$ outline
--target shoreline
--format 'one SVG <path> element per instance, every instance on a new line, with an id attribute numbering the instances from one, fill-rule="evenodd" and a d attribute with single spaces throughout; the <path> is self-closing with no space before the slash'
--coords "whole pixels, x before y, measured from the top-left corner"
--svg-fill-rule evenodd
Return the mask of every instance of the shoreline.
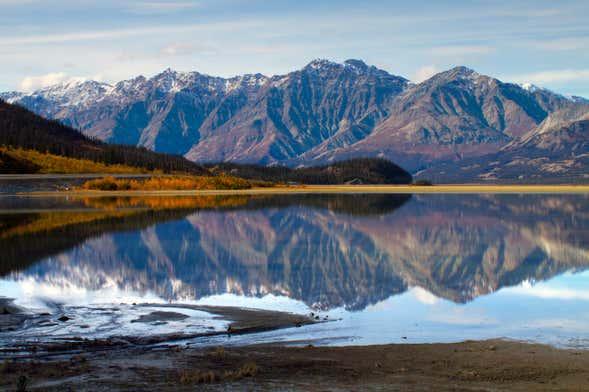
<path id="1" fill-rule="evenodd" d="M 37 196 L 41 197 L 56 196 L 106 197 L 119 196 L 191 196 L 214 195 L 241 195 L 328 194 L 346 193 L 355 194 L 474 194 L 482 193 L 501 194 L 589 194 L 589 185 L 495 185 L 462 184 L 458 185 L 436 185 L 428 186 L 406 185 L 317 185 L 283 186 L 245 189 L 237 190 L 168 190 L 146 191 L 95 191 L 81 190 L 22 192 L 7 194 L 0 194 L 0 197 L 15 196 Z"/>
<path id="2" fill-rule="evenodd" d="M 0 373 L 0 386 L 14 391 L 20 379 L 25 381 L 30 389 L 47 391 L 82 390 L 150 391 L 157 390 L 191 391 L 196 390 L 219 391 L 271 391 L 280 390 L 303 391 L 347 390 L 460 391 L 474 390 L 515 391 L 541 390 L 546 391 L 585 390 L 589 385 L 589 351 L 560 349 L 538 344 L 494 339 L 490 340 L 437 344 L 397 344 L 366 346 L 329 347 L 306 345 L 296 347 L 273 344 L 242 346 L 223 346 L 194 348 L 161 346 L 156 350 L 145 350 L 141 347 L 77 353 L 71 356 L 56 357 L 51 360 L 34 360 L 5 362 Z"/>
<path id="3" fill-rule="evenodd" d="M 207 313 L 211 319 L 227 322 L 227 329 L 209 329 L 196 332 L 174 331 L 137 335 L 114 334 L 104 337 L 71 334 L 68 338 L 62 337 L 58 339 L 40 338 L 45 333 L 40 329 L 36 335 L 24 335 L 31 337 L 16 344 L 0 345 L 0 361 L 30 359 L 50 358 L 54 356 L 69 356 L 81 352 L 106 351 L 116 349 L 127 350 L 137 346 L 150 350 L 161 344 L 172 345 L 193 340 L 209 339 L 223 336 L 246 335 L 304 326 L 324 322 L 311 316 L 280 311 L 243 307 L 161 303 L 133 303 L 132 308 L 136 310 L 146 309 L 145 313 L 130 322 L 148 325 L 166 324 L 171 321 L 183 320 L 191 317 L 182 312 L 189 310 Z M 78 316 L 61 310 L 53 314 L 46 312 L 40 313 L 15 305 L 12 298 L 0 297 L 0 335 L 12 342 L 18 341 L 13 334 L 32 330 L 36 326 L 78 324 L 82 322 Z M 102 312 L 108 312 L 107 307 Z M 85 329 L 91 326 L 85 325 Z"/>
<path id="4" fill-rule="evenodd" d="M 20 382 L 30 391 L 97 390 L 140 391 L 166 390 L 183 391 L 201 390 L 214 391 L 273 391 L 277 390 L 306 391 L 396 390 L 411 391 L 435 390 L 440 391 L 472 390 L 515 391 L 540 390 L 548 391 L 583 390 L 589 387 L 589 350 L 560 348 L 536 343 L 499 339 L 445 343 L 410 343 L 356 346 L 314 346 L 315 340 L 244 345 L 232 343 L 230 339 L 216 345 L 204 334 L 200 343 L 186 341 L 182 335 L 167 335 L 160 339 L 134 339 L 123 336 L 99 339 L 70 339 L 44 345 L 33 340 L 25 347 L 3 350 L 0 363 L 0 390 L 15 391 Z M 157 304 L 169 310 L 150 313 L 133 322 L 149 322 L 178 319 L 176 308 L 188 307 L 210 313 L 229 321 L 231 328 L 210 334 L 246 334 L 291 327 L 304 327 L 317 321 L 309 316 L 245 308 L 170 304 Z M 13 305 L 9 298 L 0 298 L 0 322 L 5 318 L 5 328 L 12 321 L 14 326 L 23 325 L 24 319 L 9 318 L 10 314 L 30 318 L 25 310 Z M 151 306 L 147 303 L 136 306 Z"/>

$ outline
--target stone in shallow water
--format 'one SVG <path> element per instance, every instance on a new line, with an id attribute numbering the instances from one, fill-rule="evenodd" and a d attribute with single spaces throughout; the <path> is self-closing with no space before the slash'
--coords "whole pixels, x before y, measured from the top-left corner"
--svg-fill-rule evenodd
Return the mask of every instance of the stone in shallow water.
<path id="1" fill-rule="evenodd" d="M 0 315 L 14 315 L 23 313 L 23 309 L 13 304 L 14 299 L 10 298 L 0 298 Z"/>
<path id="2" fill-rule="evenodd" d="M 184 314 L 175 312 L 158 311 L 154 311 L 146 315 L 143 315 L 138 318 L 131 321 L 133 323 L 151 323 L 155 322 L 176 321 L 183 320 L 190 317 Z"/>
<path id="3" fill-rule="evenodd" d="M 5 298 L 0 298 L 0 332 L 14 331 L 22 326 L 25 321 L 29 316 L 23 313 L 23 310 L 17 306 L 13 305 L 13 299 Z"/>

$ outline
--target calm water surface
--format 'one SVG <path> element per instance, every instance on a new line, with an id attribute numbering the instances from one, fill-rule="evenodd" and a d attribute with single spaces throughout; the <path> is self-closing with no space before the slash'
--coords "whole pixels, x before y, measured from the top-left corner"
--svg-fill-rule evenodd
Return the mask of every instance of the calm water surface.
<path id="1" fill-rule="evenodd" d="M 307 342 L 336 345 L 405 342 L 445 342 L 498 337 L 545 342 L 559 346 L 589 348 L 589 197 L 585 195 L 355 195 L 215 196 L 164 198 L 48 198 L 0 197 L 0 296 L 15 298 L 17 304 L 36 312 L 45 311 L 73 316 L 70 322 L 35 326 L 24 331 L 4 333 L 5 340 L 71 337 L 101 337 L 225 328 L 226 323 L 199 312 L 182 309 L 189 319 L 151 325 L 147 328 L 129 322 L 149 310 L 157 310 L 157 303 L 173 302 L 240 306 L 319 314 L 334 321 L 313 326 L 240 337 L 219 337 L 205 343 L 241 344 L 266 341 Z M 155 304 L 150 309 L 133 307 L 138 302 Z"/>

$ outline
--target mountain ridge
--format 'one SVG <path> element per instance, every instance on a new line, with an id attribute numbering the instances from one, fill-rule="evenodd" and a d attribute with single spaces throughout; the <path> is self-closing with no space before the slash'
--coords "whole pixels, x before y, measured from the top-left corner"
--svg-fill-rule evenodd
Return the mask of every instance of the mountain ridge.
<path id="1" fill-rule="evenodd" d="M 150 78 L 141 76 L 111 85 L 88 81 L 63 84 L 61 94 L 55 86 L 29 94 L 10 92 L 0 96 L 24 106 L 46 117 L 52 118 L 77 128 L 89 136 L 109 142 L 141 146 L 160 152 L 178 154 L 197 162 L 229 162 L 297 166 L 325 164 L 352 158 L 377 157 L 392 160 L 414 173 L 444 163 L 454 163 L 494 154 L 538 128 L 553 113 L 583 107 L 586 101 L 576 97 L 567 97 L 536 86 L 506 83 L 463 66 L 441 72 L 418 84 L 357 60 L 346 60 L 342 64 L 317 58 L 301 69 L 282 75 L 247 74 L 226 79 L 194 72 L 179 72 L 168 69 Z"/>

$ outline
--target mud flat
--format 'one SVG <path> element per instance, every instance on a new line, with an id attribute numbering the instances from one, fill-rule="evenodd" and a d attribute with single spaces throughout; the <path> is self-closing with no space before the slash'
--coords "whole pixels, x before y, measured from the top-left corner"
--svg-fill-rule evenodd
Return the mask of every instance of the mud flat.
<path id="1" fill-rule="evenodd" d="M 125 335 L 115 333 L 105 337 L 99 337 L 95 335 L 81 336 L 72 333 L 67 336 L 60 335 L 55 338 L 48 336 L 42 328 L 47 325 L 56 325 L 78 319 L 83 315 L 74 315 L 60 311 L 54 314 L 44 313 L 36 314 L 13 305 L 13 300 L 8 298 L 0 298 L 0 338 L 6 339 L 0 346 L 0 361 L 22 360 L 26 361 L 44 359 L 49 360 L 55 357 L 69 357 L 81 353 L 121 350 L 140 348 L 144 350 L 153 350 L 155 346 L 178 345 L 182 342 L 209 339 L 217 337 L 260 333 L 285 328 L 300 327 L 322 321 L 310 316 L 277 311 L 261 310 L 249 308 L 182 304 L 133 304 L 133 309 L 145 309 L 146 313 L 129 321 L 146 325 L 144 331 L 139 335 Z M 164 324 L 168 322 L 189 319 L 185 312 L 188 310 L 203 312 L 210 315 L 211 319 L 225 321 L 226 328 L 202 328 L 197 332 L 176 331 L 176 332 L 154 333 L 149 325 Z M 151 311 L 154 307 L 160 310 Z M 117 332 L 123 326 L 119 325 Z M 88 324 L 84 328 L 91 328 Z"/>
<path id="2" fill-rule="evenodd" d="M 100 391 L 104 390 L 123 391 L 273 391 L 277 390 L 300 391 L 348 391 L 383 390 L 422 391 L 426 390 L 447 391 L 578 391 L 589 389 L 589 351 L 561 350 L 541 345 L 494 340 L 449 344 L 395 345 L 352 347 L 288 347 L 268 345 L 260 346 L 192 348 L 167 347 L 151 350 L 135 347 L 115 350 L 83 353 L 68 357 L 57 357 L 43 360 L 7 361 L 2 365 L 0 383 L 2 390 L 15 390 L 18 382 L 27 384 L 27 390 L 52 391 Z"/>

